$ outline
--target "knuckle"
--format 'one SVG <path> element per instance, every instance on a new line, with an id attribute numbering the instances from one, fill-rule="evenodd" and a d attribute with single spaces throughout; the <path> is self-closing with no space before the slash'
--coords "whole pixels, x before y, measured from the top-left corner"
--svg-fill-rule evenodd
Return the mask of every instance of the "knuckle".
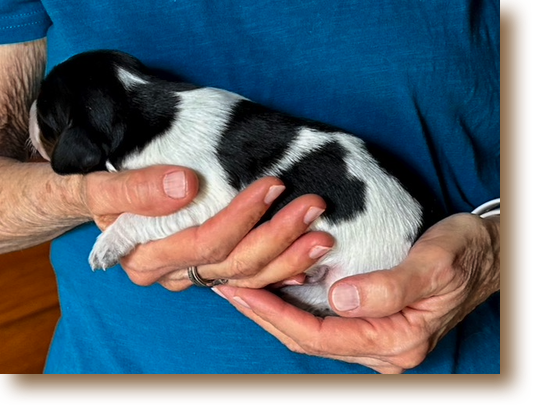
<path id="1" fill-rule="evenodd" d="M 196 228 L 193 242 L 196 249 L 196 255 L 201 259 L 196 263 L 200 265 L 211 264 L 217 264 L 225 261 L 231 250 L 224 244 L 215 240 L 201 228 Z"/>
<path id="2" fill-rule="evenodd" d="M 206 249 L 201 253 L 204 255 L 204 264 L 217 264 L 225 261 L 230 252 L 221 246 L 205 246 Z"/>
<path id="3" fill-rule="evenodd" d="M 420 365 L 425 359 L 428 351 L 421 348 L 419 348 L 397 358 L 396 365 L 406 370 L 412 369 Z"/>
<path id="4" fill-rule="evenodd" d="M 381 283 L 381 290 L 380 294 L 382 295 L 381 302 L 382 312 L 392 314 L 401 311 L 405 306 L 405 293 L 403 287 L 400 283 L 394 280 L 386 280 Z"/>
<path id="5" fill-rule="evenodd" d="M 128 176 L 121 186 L 121 192 L 129 204 L 133 206 L 143 206 L 152 204 L 150 197 L 152 194 L 153 185 L 147 180 L 143 173 L 139 172 L 135 172 L 130 176 Z M 145 206 L 143 209 L 147 209 Z"/>
<path id="6" fill-rule="evenodd" d="M 391 350 L 390 356 L 393 360 L 391 363 L 406 370 L 415 368 L 423 362 L 430 351 L 431 345 L 429 333 L 424 329 L 418 326 L 417 329 L 412 329 L 409 335 L 405 335 L 405 337 L 400 337 L 392 341 L 394 347 L 398 347 L 397 349 Z"/>
<path id="7" fill-rule="evenodd" d="M 305 353 L 312 355 L 321 355 L 327 353 L 327 351 L 329 351 L 324 348 L 324 344 L 321 339 L 315 338 L 310 338 L 312 339 L 307 339 L 304 341 L 300 343 L 302 348 Z"/>
<path id="8" fill-rule="evenodd" d="M 138 286 L 147 287 L 151 285 L 156 282 L 153 272 L 146 267 L 145 259 L 134 254 L 131 254 L 121 259 L 120 263 L 122 268 L 127 274 L 132 282 Z"/>

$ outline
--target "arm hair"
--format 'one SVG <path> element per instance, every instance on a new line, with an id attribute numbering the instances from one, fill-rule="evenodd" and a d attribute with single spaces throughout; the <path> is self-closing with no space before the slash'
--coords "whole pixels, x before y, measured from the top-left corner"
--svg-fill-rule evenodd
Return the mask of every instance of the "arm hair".
<path id="1" fill-rule="evenodd" d="M 46 40 L 41 40 L 25 43 L 5 45 L 0 46 L 0 157 L 6 157 L 22 161 L 27 161 L 31 152 L 27 146 L 29 109 L 33 101 L 37 97 L 39 88 L 44 72 L 46 57 Z"/>

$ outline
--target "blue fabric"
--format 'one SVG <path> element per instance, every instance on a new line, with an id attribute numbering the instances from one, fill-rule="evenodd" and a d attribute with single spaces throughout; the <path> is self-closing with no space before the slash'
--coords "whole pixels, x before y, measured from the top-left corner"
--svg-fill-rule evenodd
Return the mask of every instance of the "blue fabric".
<path id="1" fill-rule="evenodd" d="M 270 107 L 338 126 L 388 150 L 418 171 L 448 213 L 466 211 L 500 195 L 499 89 L 499 2 L 458 0 L 448 3 L 437 1 L 276 1 L 236 0 L 214 4 L 207 2 L 105 0 L 91 1 L 43 0 L 43 7 L 37 2 L 8 0 L 0 17 L 0 41 L 17 42 L 48 32 L 48 68 L 76 53 L 95 48 L 117 48 L 136 55 L 148 65 L 161 68 L 195 83 L 229 89 Z M 99 230 L 87 224 L 54 241 L 51 258 L 57 273 L 63 315 L 53 341 L 46 372 L 58 373 L 369 373 L 365 367 L 291 353 L 264 331 L 235 311 L 229 304 L 207 290 L 195 289 L 173 294 L 156 285 L 145 289 L 132 284 L 120 268 L 92 274 L 85 259 Z M 498 373 L 500 369 L 499 294 L 493 296 L 443 339 L 415 373 Z M 34 32 L 22 33 L 19 26 L 30 22 L 24 13 L 34 13 Z"/>
<path id="2" fill-rule="evenodd" d="M 43 38 L 46 34 L 51 22 L 41 3 L 33 0 L 3 0 L 0 4 L 0 44 L 16 43 Z"/>

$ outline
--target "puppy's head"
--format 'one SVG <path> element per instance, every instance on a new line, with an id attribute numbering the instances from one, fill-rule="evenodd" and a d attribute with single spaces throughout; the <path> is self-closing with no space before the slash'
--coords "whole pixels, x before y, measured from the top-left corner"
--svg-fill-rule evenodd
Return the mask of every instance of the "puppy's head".
<path id="1" fill-rule="evenodd" d="M 105 169 L 106 163 L 136 149 L 162 130 L 171 122 L 173 109 L 176 104 L 168 94 L 162 94 L 158 90 L 165 89 L 165 84 L 158 83 L 142 63 L 130 55 L 116 51 L 93 51 L 76 55 L 53 68 L 42 84 L 39 95 L 30 112 L 30 134 L 33 144 L 43 157 L 51 161 L 54 171 L 61 174 L 85 173 Z M 132 135 L 131 145 L 125 140 Z"/>

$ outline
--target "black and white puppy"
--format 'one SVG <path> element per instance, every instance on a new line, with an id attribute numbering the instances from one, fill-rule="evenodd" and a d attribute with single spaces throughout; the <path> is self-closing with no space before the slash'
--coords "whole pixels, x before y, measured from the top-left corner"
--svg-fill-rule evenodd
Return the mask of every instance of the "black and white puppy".
<path id="1" fill-rule="evenodd" d="M 328 231 L 336 240 L 335 248 L 307 272 L 309 282 L 301 286 L 286 287 L 283 291 L 286 297 L 298 305 L 321 315 L 329 314 L 328 289 L 339 279 L 356 274 L 393 267 L 404 259 L 423 226 L 424 207 L 390 174 L 378 164 L 361 139 L 324 124 L 296 118 L 270 109 L 227 91 L 159 79 L 135 57 L 116 51 L 93 51 L 77 55 L 55 67 L 44 81 L 38 98 L 31 108 L 30 131 L 33 144 L 59 174 L 85 173 L 107 169 L 111 171 L 133 169 L 162 164 L 181 165 L 195 170 L 203 180 L 198 195 L 191 205 L 172 215 L 155 218 L 124 214 L 98 237 L 89 259 L 92 269 L 105 269 L 114 265 L 137 245 L 166 237 L 186 228 L 201 224 L 227 206 L 238 193 L 253 181 L 264 176 L 277 176 L 285 183 L 286 190 L 266 216 L 268 218 L 298 196 L 310 193 L 319 194 L 327 202 L 327 211 L 311 225 L 313 230 Z"/>

